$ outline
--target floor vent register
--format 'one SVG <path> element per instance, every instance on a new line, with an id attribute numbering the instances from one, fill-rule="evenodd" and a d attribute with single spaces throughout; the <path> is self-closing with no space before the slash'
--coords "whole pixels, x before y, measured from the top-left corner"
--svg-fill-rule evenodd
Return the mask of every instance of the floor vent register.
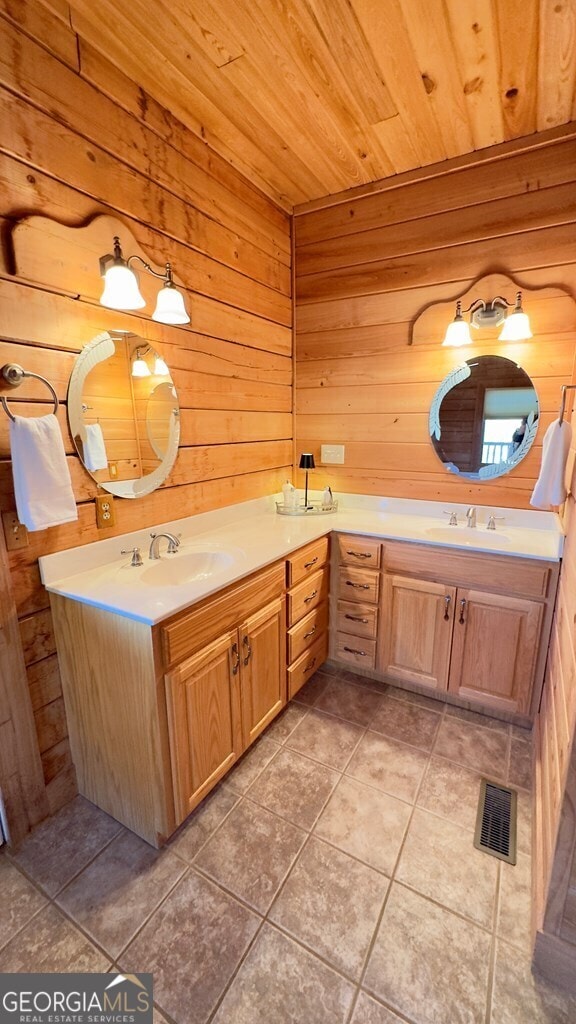
<path id="1" fill-rule="evenodd" d="M 478 849 L 511 864 L 516 864 L 516 841 L 517 795 L 516 791 L 501 786 L 486 779 L 482 779 L 474 840 L 474 846 Z"/>

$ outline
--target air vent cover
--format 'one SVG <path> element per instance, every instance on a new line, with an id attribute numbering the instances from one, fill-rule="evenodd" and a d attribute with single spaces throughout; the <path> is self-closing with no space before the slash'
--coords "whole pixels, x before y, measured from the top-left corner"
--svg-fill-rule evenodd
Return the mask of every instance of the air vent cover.
<path id="1" fill-rule="evenodd" d="M 510 864 L 516 864 L 516 836 L 517 792 L 482 778 L 474 842 L 476 848 L 492 855 Z"/>

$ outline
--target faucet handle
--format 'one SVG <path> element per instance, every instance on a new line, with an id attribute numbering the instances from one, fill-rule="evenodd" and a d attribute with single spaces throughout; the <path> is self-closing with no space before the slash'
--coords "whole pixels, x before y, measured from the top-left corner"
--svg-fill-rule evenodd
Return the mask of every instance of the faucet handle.
<path id="1" fill-rule="evenodd" d="M 449 515 L 449 526 L 457 526 L 458 524 L 457 515 L 456 511 L 452 510 L 453 511 L 447 510 L 443 510 L 443 514 Z"/>
<path id="2" fill-rule="evenodd" d="M 131 553 L 132 557 L 130 565 L 135 567 L 143 565 L 143 562 L 139 547 L 134 547 L 133 549 L 121 550 L 122 555 Z"/>
<path id="3" fill-rule="evenodd" d="M 496 521 L 505 521 L 505 516 L 490 515 L 488 519 L 487 525 L 487 529 L 492 531 L 496 531 Z"/>

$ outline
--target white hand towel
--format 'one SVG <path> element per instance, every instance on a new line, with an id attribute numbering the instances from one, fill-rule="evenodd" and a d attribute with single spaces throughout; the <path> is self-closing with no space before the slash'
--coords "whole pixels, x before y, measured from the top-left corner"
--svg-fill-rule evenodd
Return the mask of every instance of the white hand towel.
<path id="1" fill-rule="evenodd" d="M 561 505 L 566 499 L 565 476 L 566 466 L 572 435 L 572 429 L 570 423 L 564 421 L 560 424 L 558 418 L 549 427 L 544 437 L 542 452 L 542 462 L 539 476 L 531 497 L 530 503 L 533 507 L 541 509 L 548 509 L 552 506 Z"/>
<path id="2" fill-rule="evenodd" d="M 34 418 L 15 417 L 10 423 L 10 437 L 14 486 L 18 518 L 31 532 L 77 520 L 78 516 L 58 420 L 53 413 L 45 416 Z"/>
<path id="3" fill-rule="evenodd" d="M 103 434 L 100 425 L 97 423 L 85 425 L 84 429 L 83 444 L 83 461 L 87 470 L 92 471 L 102 470 L 108 468 L 108 461 Z"/>

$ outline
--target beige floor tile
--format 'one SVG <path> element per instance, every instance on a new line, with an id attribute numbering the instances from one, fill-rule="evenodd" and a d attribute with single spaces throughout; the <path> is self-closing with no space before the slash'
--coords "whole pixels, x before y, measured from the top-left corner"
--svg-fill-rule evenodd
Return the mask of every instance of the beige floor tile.
<path id="1" fill-rule="evenodd" d="M 198 852 L 237 803 L 240 798 L 239 793 L 224 783 L 211 792 L 190 816 L 170 841 L 168 848 L 190 863 Z"/>
<path id="2" fill-rule="evenodd" d="M 399 798 L 410 802 L 414 801 L 428 761 L 428 754 L 405 744 L 373 732 L 366 732 L 346 770 L 346 774 Z"/>
<path id="3" fill-rule="evenodd" d="M 47 900 L 4 855 L 0 855 L 0 949 L 7 944 L 10 939 L 46 904 Z"/>
<path id="4" fill-rule="evenodd" d="M 460 913 L 486 928 L 492 929 L 495 905 L 498 861 L 473 847 L 473 833 L 449 821 L 417 808 L 411 821 L 394 878 L 451 910 Z"/>
<path id="5" fill-rule="evenodd" d="M 362 991 L 361 991 L 351 1020 L 351 1024 L 405 1024 L 405 1019 L 404 1021 L 391 1011 Z"/>
<path id="6" fill-rule="evenodd" d="M 124 830 L 107 848 L 60 893 L 57 903 L 114 958 L 121 952 L 176 882 L 186 871 L 186 864 L 169 851 L 157 851 L 133 833 Z"/>
<path id="7" fill-rule="evenodd" d="M 508 779 L 509 785 L 514 786 L 521 787 L 529 791 L 532 791 L 532 743 L 523 740 L 513 736 L 511 741 L 510 760 L 508 775 Z"/>
<path id="8" fill-rule="evenodd" d="M 389 884 L 384 876 L 329 845 L 313 838 L 309 842 L 301 854 L 269 914 L 271 919 L 344 973 L 358 980 Z"/>
<path id="9" fill-rule="evenodd" d="M 26 839 L 13 856 L 14 861 L 19 865 L 52 897 L 99 852 L 124 827 L 79 795 L 55 815 L 44 822 Z"/>
<path id="10" fill-rule="evenodd" d="M 107 972 L 111 962 L 52 905 L 48 905 L 25 926 L 0 953 L 0 972 L 5 973 L 37 972 L 41 973 L 98 972 Z"/>
<path id="11" fill-rule="evenodd" d="M 339 779 L 339 775 L 330 769 L 315 762 L 294 751 L 283 748 L 274 760 L 259 777 L 249 791 L 250 798 L 270 810 L 305 829 L 311 829 Z"/>
<path id="12" fill-rule="evenodd" d="M 241 967 L 214 1018 L 214 1024 L 344 1024 L 350 1008 L 354 990 L 353 986 L 314 956 L 269 925 L 265 925 Z"/>
<path id="13" fill-rule="evenodd" d="M 281 748 L 278 744 L 263 734 L 244 755 L 240 761 L 231 771 L 226 778 L 227 786 L 244 794 Z"/>
<path id="14" fill-rule="evenodd" d="M 473 831 L 475 827 L 480 793 L 480 774 L 444 759 L 432 757 L 426 771 L 417 801 L 417 805 Z"/>
<path id="15" fill-rule="evenodd" d="M 345 776 L 340 782 L 315 827 L 314 833 L 367 864 L 390 876 L 394 869 L 412 810 L 410 805 L 387 794 Z"/>
<path id="16" fill-rule="evenodd" d="M 245 798 L 233 811 L 197 856 L 195 864 L 218 882 L 262 913 L 266 912 L 306 839 L 307 833 Z"/>
<path id="17" fill-rule="evenodd" d="M 507 735 L 511 729 L 508 723 L 476 711 L 470 710 L 447 704 L 446 707 L 446 715 L 457 718 L 462 721 L 464 721 L 497 731 Z"/>
<path id="18" fill-rule="evenodd" d="M 389 685 L 387 691 L 389 696 L 399 700 L 431 710 L 435 711 L 442 714 L 446 707 L 445 702 L 416 692 Z"/>
<path id="19" fill-rule="evenodd" d="M 291 701 L 284 710 L 271 724 L 266 730 L 265 736 L 277 743 L 281 744 L 285 743 L 296 727 L 305 717 L 308 713 L 307 708 L 301 704 Z"/>
<path id="20" fill-rule="evenodd" d="M 190 870 L 120 958 L 120 969 L 129 973 L 148 972 L 154 973 L 154 998 L 161 1009 L 180 1024 L 204 1024 L 230 980 L 257 929 L 261 919 L 213 884 Z"/>
<path id="21" fill-rule="evenodd" d="M 421 1024 L 484 1024 L 485 1019 L 491 937 L 487 932 L 393 882 L 364 980 L 364 987 L 396 1010 Z"/>
<path id="22" fill-rule="evenodd" d="M 361 727 L 313 709 L 295 729 L 286 741 L 286 747 L 304 754 L 336 770 L 343 771 L 351 757 L 364 731 Z"/>
<path id="23" fill-rule="evenodd" d="M 493 779 L 505 780 L 509 737 L 499 732 L 474 725 L 446 715 L 440 725 L 433 750 L 435 755 L 443 757 L 482 773 Z"/>
<path id="24" fill-rule="evenodd" d="M 500 938 L 524 951 L 528 955 L 531 950 L 531 909 L 532 905 L 531 886 L 531 856 L 518 853 L 516 866 L 502 862 L 497 933 Z"/>
<path id="25" fill-rule="evenodd" d="M 383 695 L 365 687 L 336 678 L 331 681 L 326 689 L 316 702 L 317 708 L 361 726 L 369 726 L 382 702 Z"/>
<path id="26" fill-rule="evenodd" d="M 314 706 L 320 696 L 324 693 L 332 679 L 333 675 L 328 673 L 316 672 L 298 692 L 295 696 L 294 700 L 299 704 L 307 706 Z"/>
<path id="27" fill-rule="evenodd" d="M 396 699 L 385 694 L 380 707 L 374 716 L 370 728 L 376 731 L 424 750 L 431 750 L 441 719 L 440 715 L 417 705 Z"/>
<path id="28" fill-rule="evenodd" d="M 502 942 L 497 942 L 496 961 L 490 1024 L 572 1024 L 576 1019 L 576 999 L 553 987 L 539 976 L 532 973 L 529 956 Z"/>

